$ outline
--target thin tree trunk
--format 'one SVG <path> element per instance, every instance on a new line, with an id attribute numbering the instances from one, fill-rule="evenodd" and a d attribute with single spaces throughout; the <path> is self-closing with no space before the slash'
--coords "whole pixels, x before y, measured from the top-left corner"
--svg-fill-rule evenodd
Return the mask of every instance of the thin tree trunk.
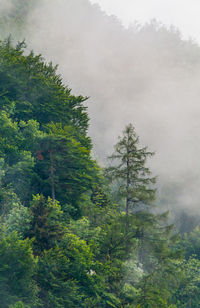
<path id="1" fill-rule="evenodd" d="M 55 201 L 55 188 L 54 173 L 53 158 L 53 152 L 51 147 L 49 151 L 50 155 L 50 169 L 51 185 L 51 190 L 52 200 Z"/>
<path id="2" fill-rule="evenodd" d="M 128 241 L 129 225 L 129 217 L 130 201 L 129 191 L 130 185 L 130 174 L 129 169 L 130 165 L 129 156 L 130 149 L 129 148 L 129 139 L 128 137 L 127 152 L 127 160 L 126 164 L 127 169 L 126 182 L 126 254 L 128 254 Z"/>

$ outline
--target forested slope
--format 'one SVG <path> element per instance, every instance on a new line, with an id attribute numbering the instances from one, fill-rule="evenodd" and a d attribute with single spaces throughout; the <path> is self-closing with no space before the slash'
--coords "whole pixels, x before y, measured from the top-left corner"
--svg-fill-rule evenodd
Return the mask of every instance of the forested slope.
<path id="1" fill-rule="evenodd" d="M 173 227 L 167 223 L 167 213 L 155 215 L 153 211 L 156 189 L 155 180 L 145 162 L 153 153 L 141 145 L 132 125 L 127 125 L 114 150 L 109 168 L 103 171 L 91 157 L 92 143 L 87 134 L 88 126 L 88 117 L 84 102 L 86 98 L 72 95 L 70 89 L 64 85 L 53 64 L 46 64 L 40 55 L 24 54 L 24 44 L 20 43 L 15 47 L 7 40 L 0 43 L 0 213 L 1 217 L 0 240 L 0 307 L 92 307 L 179 307 L 196 307 L 200 306 L 199 285 L 199 228 L 181 238 L 173 231 Z"/>
<path id="2" fill-rule="evenodd" d="M 169 28 L 154 20 L 144 25 L 135 23 L 126 30 L 115 16 L 108 16 L 96 5 L 92 5 L 89 0 L 28 0 L 1 0 L 0 15 L 0 37 L 4 38 L 11 34 L 13 41 L 26 39 L 28 43 L 28 49 L 41 53 L 47 59 L 59 64 L 59 70 L 65 83 L 72 89 L 72 93 L 80 94 L 91 97 L 86 101 L 90 118 L 89 134 L 92 138 L 94 155 L 105 162 L 105 157 L 111 153 L 113 145 L 124 126 L 129 122 L 133 122 L 135 126 L 143 144 L 148 144 L 157 154 L 149 161 L 152 172 L 160 178 L 157 184 L 157 194 L 159 206 L 174 212 L 172 216 L 177 226 L 182 232 L 190 230 L 199 223 L 199 188 L 200 182 L 198 153 L 200 149 L 199 130 L 199 107 L 200 49 L 198 44 L 191 39 L 183 40 L 181 33 L 173 27 Z"/>

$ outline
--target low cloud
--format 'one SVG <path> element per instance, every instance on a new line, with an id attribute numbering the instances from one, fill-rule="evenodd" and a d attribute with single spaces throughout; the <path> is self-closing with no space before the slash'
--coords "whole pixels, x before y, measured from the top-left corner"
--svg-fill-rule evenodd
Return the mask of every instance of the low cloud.
<path id="1" fill-rule="evenodd" d="M 42 0 L 28 13 L 26 27 L 26 38 L 29 48 L 41 53 L 47 60 L 59 65 L 59 72 L 67 85 L 71 88 L 73 93 L 91 96 L 87 103 L 91 120 L 89 133 L 93 140 L 95 154 L 101 162 L 112 152 L 112 147 L 126 124 L 130 122 L 134 125 L 143 145 L 147 145 L 151 150 L 156 152 L 150 163 L 153 173 L 158 175 L 158 185 L 161 191 L 166 194 L 166 186 L 169 191 L 167 204 L 181 208 L 188 208 L 193 211 L 199 212 L 200 190 L 199 192 L 200 180 L 199 174 L 200 164 L 199 156 L 200 150 L 200 103 L 200 47 L 192 41 L 183 41 L 179 32 L 173 28 L 169 30 L 154 21 L 141 27 L 136 24 L 126 30 L 114 16 L 107 17 L 97 5 L 92 5 L 86 0 Z M 173 192 L 173 187 L 177 187 L 178 194 Z"/>

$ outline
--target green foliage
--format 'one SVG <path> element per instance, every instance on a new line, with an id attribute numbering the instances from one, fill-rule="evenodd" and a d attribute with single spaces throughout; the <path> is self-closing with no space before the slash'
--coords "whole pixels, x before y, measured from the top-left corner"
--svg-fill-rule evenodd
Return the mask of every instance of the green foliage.
<path id="1" fill-rule="evenodd" d="M 31 217 L 30 226 L 27 232 L 26 236 L 33 239 L 33 248 L 35 254 L 41 254 L 45 249 L 49 249 L 53 246 L 55 246 L 57 241 L 63 236 L 64 230 L 61 221 L 62 217 L 62 213 L 61 208 L 58 202 L 51 200 L 50 198 L 46 201 L 42 195 L 35 195 L 30 207 L 30 213 Z"/>
<path id="2" fill-rule="evenodd" d="M 36 261 L 33 256 L 32 252 L 31 243 L 29 239 L 23 240 L 19 239 L 16 233 L 12 233 L 8 236 L 6 236 L 1 232 L 0 245 L 0 307 L 8 307 L 8 305 L 14 303 L 18 300 L 21 300 L 26 303 L 30 304 L 32 307 L 36 307 L 38 302 L 37 297 L 38 288 L 34 280 L 34 276 L 36 272 Z"/>
<path id="3" fill-rule="evenodd" d="M 91 201 L 97 206 L 103 207 L 110 206 L 111 202 L 102 187 L 97 185 L 97 186 L 94 187 L 92 191 L 91 197 Z"/>
<path id="4" fill-rule="evenodd" d="M 31 190 L 30 192 L 33 177 L 35 176 L 33 171 L 34 163 L 34 158 L 33 158 L 30 150 L 26 146 L 25 138 L 22 132 L 18 123 L 13 121 L 8 113 L 4 111 L 0 111 L 0 141 L 1 149 L 0 151 L 1 161 L 4 162 L 2 166 L 3 170 L 1 182 L 2 186 L 7 188 L 9 184 L 12 187 L 14 191 L 19 197 L 23 202 L 28 201 L 31 197 Z M 26 128 L 28 129 L 29 124 L 27 122 Z M 32 122 L 30 120 L 30 126 L 32 126 Z"/>
<path id="5" fill-rule="evenodd" d="M 185 234 L 182 241 L 179 242 L 180 246 L 184 249 L 185 249 L 185 255 L 187 259 L 191 256 L 194 255 L 196 256 L 196 258 L 200 259 L 200 227 L 198 226 L 189 234 Z"/>
<path id="6" fill-rule="evenodd" d="M 182 279 L 180 280 L 179 287 L 176 292 L 174 296 L 174 301 L 180 305 L 177 307 L 183 308 L 198 307 L 200 304 L 200 297 L 199 293 L 200 283 L 200 260 L 195 258 L 196 257 L 192 256 L 187 260 L 183 261 L 180 265 L 180 268 L 182 272 Z"/>
<path id="7" fill-rule="evenodd" d="M 24 305 L 23 302 L 19 301 L 16 303 L 14 304 L 16 305 L 10 305 L 9 308 L 30 308 L 30 306 L 28 305 Z"/>
<path id="8" fill-rule="evenodd" d="M 102 230 L 100 226 L 96 227 L 85 217 L 80 218 L 82 219 L 76 220 L 71 220 L 69 227 L 73 234 L 77 235 L 79 238 L 85 240 L 95 252 L 96 253 L 97 253 L 98 245 L 99 238 L 101 235 Z"/>
<path id="9" fill-rule="evenodd" d="M 98 177 L 98 168 L 90 156 L 91 146 L 90 138 L 86 135 L 88 126 L 88 117 L 83 103 L 86 99 L 80 96 L 76 97 L 71 94 L 69 89 L 63 85 L 60 76 L 56 75 L 56 67 L 45 63 L 40 55 L 36 57 L 32 52 L 25 57 L 23 50 L 24 44 L 19 44 L 14 48 L 8 40 L 0 43 L 0 154 L 0 158 L 5 160 L 5 175 L 2 181 L 4 187 L 11 186 L 22 202 L 28 205 L 32 198 L 32 194 L 40 193 L 46 197 L 50 196 L 60 201 L 63 207 L 71 210 L 68 215 L 80 217 L 81 213 L 79 206 L 82 194 L 92 188 Z"/>
<path id="10" fill-rule="evenodd" d="M 151 187 L 155 182 L 155 178 L 150 177 L 150 170 L 145 166 L 147 158 L 153 155 L 153 152 L 148 152 L 146 147 L 144 148 L 138 148 L 139 139 L 136 134 L 133 126 L 130 124 L 125 127 L 122 138 L 121 136 L 118 142 L 115 146 L 115 151 L 113 155 L 108 158 L 116 161 L 116 165 L 107 168 L 107 172 L 110 177 L 115 180 L 118 179 L 120 182 L 118 189 L 119 189 L 119 196 L 125 199 L 126 205 L 126 210 L 127 216 L 132 208 L 137 209 L 137 206 L 143 204 L 147 204 L 155 198 L 155 190 Z"/>
<path id="11" fill-rule="evenodd" d="M 95 263 L 93 260 L 93 255 L 89 247 L 84 240 L 82 240 L 75 235 L 69 232 L 67 232 L 64 237 L 62 242 L 57 246 L 55 248 L 45 252 L 43 256 L 39 261 L 38 277 L 37 278 L 41 290 L 40 295 L 45 307 L 88 307 L 85 303 L 90 297 L 97 301 L 101 286 L 98 282 L 99 280 L 97 276 Z"/>
<path id="12" fill-rule="evenodd" d="M 45 64 L 41 56 L 35 56 L 32 51 L 27 57 L 23 53 L 24 43 L 18 44 L 14 49 L 8 39 L 0 44 L 0 54 L 1 58 L 0 65 L 0 107 L 6 109 L 10 108 L 14 106 L 13 119 L 26 121 L 36 119 L 42 126 L 51 122 L 60 122 L 66 125 L 71 125 L 78 129 L 77 135 L 84 136 L 87 129 L 88 121 L 88 117 L 82 104 L 85 99 L 81 96 L 76 97 L 70 94 L 70 90 L 63 85 L 60 77 L 56 73 L 56 67 L 53 67 L 52 64 Z"/>
<path id="13" fill-rule="evenodd" d="M 77 211 L 77 216 L 80 215 L 80 211 L 78 203 L 82 194 L 91 188 L 94 180 L 98 173 L 98 170 L 95 163 L 90 159 L 90 151 L 87 147 L 82 145 L 76 138 L 76 133 L 73 134 L 73 127 L 67 126 L 62 127 L 61 123 L 57 124 L 48 124 L 48 134 L 39 140 L 38 149 L 38 153 L 35 166 L 35 170 L 40 180 L 40 193 L 42 193 L 46 196 L 51 196 L 59 200 L 63 204 L 72 204 Z"/>
<path id="14" fill-rule="evenodd" d="M 102 308 L 116 307 L 137 308 L 174 308 L 199 307 L 199 228 L 178 241 L 172 227 L 167 221 L 167 214 L 154 214 L 149 206 L 155 198 L 155 190 L 153 186 L 155 181 L 146 165 L 147 159 L 153 154 L 145 148 L 139 148 L 139 140 L 132 125 L 127 126 L 115 147 L 115 153 L 110 157 L 116 162 L 106 170 L 108 177 L 104 178 L 101 170 L 91 156 L 91 140 L 87 135 L 88 119 L 83 96 L 71 96 L 71 90 L 64 86 L 60 77 L 56 73 L 56 67 L 45 63 L 40 55 L 36 56 L 32 53 L 25 55 L 23 42 L 13 47 L 9 39 L 0 43 L 0 219 L 1 223 L 0 240 L 0 307 L 21 308 L 30 307 L 61 308 L 65 307 Z M 17 0 L 17 8 L 21 10 L 25 1 Z M 185 260 L 179 251 L 185 247 Z M 26 15 L 28 7 L 27 3 L 23 8 Z M 24 23 L 21 15 L 18 23 Z"/>
<path id="15" fill-rule="evenodd" d="M 8 234 L 13 232 L 13 231 L 17 232 L 20 237 L 24 238 L 25 235 L 28 231 L 30 227 L 31 217 L 30 218 L 30 213 L 27 207 L 25 207 L 17 200 L 19 202 L 13 202 L 12 207 L 8 214 L 7 215 L 4 220 L 4 224 L 5 232 Z"/>

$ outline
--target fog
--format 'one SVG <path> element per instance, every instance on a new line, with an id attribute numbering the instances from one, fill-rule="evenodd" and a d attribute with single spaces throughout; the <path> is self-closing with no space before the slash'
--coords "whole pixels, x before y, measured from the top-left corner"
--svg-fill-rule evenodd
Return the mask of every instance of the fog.
<path id="1" fill-rule="evenodd" d="M 172 27 L 169 31 L 162 25 L 154 21 L 141 27 L 136 23 L 126 30 L 114 16 L 108 16 L 96 5 L 92 5 L 86 0 L 41 0 L 26 14 L 21 35 L 18 31 L 18 37 L 25 38 L 29 49 L 33 49 L 37 53 L 41 53 L 47 61 L 52 60 L 54 64 L 59 64 L 58 72 L 62 75 L 65 84 L 72 88 L 72 93 L 90 97 L 87 103 L 90 119 L 90 126 L 89 133 L 94 143 L 94 154 L 101 163 L 105 163 L 105 158 L 112 152 L 112 148 L 125 125 L 131 122 L 135 127 L 142 145 L 147 145 L 151 151 L 157 152 L 149 163 L 154 174 L 158 176 L 158 188 L 161 193 L 160 200 L 168 207 L 185 208 L 194 213 L 200 212 L 200 178 L 199 174 L 200 164 L 199 154 L 200 150 L 200 48 L 195 42 L 183 40 L 178 30 Z M 1 4 L 0 14 L 8 10 L 7 1 L 0 0 Z M 15 29 L 13 29 L 12 37 L 15 37 Z M 12 0 L 12 4 L 20 2 Z"/>
<path id="2" fill-rule="evenodd" d="M 1 3 L 0 8 L 0 14 L 7 14 L 13 7 L 12 2 L 8 0 L 1 0 L 0 5 Z"/>

